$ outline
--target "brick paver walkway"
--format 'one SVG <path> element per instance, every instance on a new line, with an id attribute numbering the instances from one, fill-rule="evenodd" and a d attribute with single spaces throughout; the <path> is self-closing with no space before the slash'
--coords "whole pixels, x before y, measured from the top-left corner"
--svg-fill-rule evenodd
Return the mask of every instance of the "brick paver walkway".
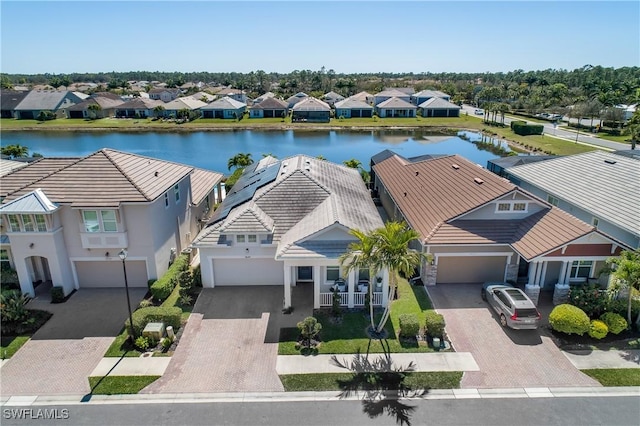
<path id="1" fill-rule="evenodd" d="M 550 387 L 555 386 L 601 386 L 598 382 L 583 374 L 573 366 L 543 330 L 518 330 L 502 329 L 491 309 L 480 297 L 480 285 L 445 284 L 427 289 L 435 308 L 445 317 L 447 333 L 456 351 L 471 352 L 481 370 L 477 372 L 465 372 L 461 384 L 462 388 Z"/>
<path id="2" fill-rule="evenodd" d="M 87 378 L 100 361 L 113 340 L 113 337 L 89 337 L 82 339 L 38 340 L 30 340 L 8 361 L 2 366 L 0 384 L 0 395 L 42 395 L 87 394 L 90 390 L 89 383 Z"/>
<path id="3" fill-rule="evenodd" d="M 260 318 L 205 319 L 202 314 L 192 313 L 177 348 L 165 373 L 162 377 L 141 391 L 141 393 L 184 393 L 207 392 L 233 392 L 250 391 L 257 392 L 284 391 L 275 369 L 278 349 L 277 343 L 264 343 L 269 316 L 267 312 Z"/>

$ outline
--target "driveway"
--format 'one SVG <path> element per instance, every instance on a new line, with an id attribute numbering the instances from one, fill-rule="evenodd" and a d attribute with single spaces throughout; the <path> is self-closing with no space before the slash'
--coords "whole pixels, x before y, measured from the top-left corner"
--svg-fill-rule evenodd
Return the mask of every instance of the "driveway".
<path id="1" fill-rule="evenodd" d="M 456 351 L 471 352 L 480 368 L 479 372 L 465 372 L 461 384 L 463 388 L 553 387 L 570 386 L 600 386 L 599 383 L 577 370 L 553 342 L 544 327 L 537 330 L 514 330 L 502 328 L 491 308 L 480 298 L 480 284 L 448 284 L 428 288 L 428 292 L 436 310 L 444 316 L 446 324 L 446 331 Z M 548 314 L 546 309 L 541 309 L 544 320 Z"/>
<path id="2" fill-rule="evenodd" d="M 162 378 L 143 389 L 141 393 L 224 392 L 263 392 L 284 390 L 276 372 L 279 333 L 281 327 L 295 327 L 296 323 L 305 317 L 311 315 L 313 299 L 312 286 L 299 286 L 292 289 L 293 314 L 281 314 L 283 295 L 283 286 L 234 286 L 204 289 L 201 293 L 187 324 L 176 351 Z"/>
<path id="3" fill-rule="evenodd" d="M 128 315 L 124 289 L 82 289 L 73 294 L 65 303 L 51 304 L 48 298 L 36 298 L 27 305 L 31 309 L 40 309 L 52 312 L 53 316 L 16 354 L 2 366 L 1 373 L 0 392 L 3 396 L 16 395 L 88 394 L 90 389 L 87 378 L 100 361 L 116 335 L 120 332 Z M 144 295 L 147 289 L 131 289 L 132 304 L 136 305 Z"/>

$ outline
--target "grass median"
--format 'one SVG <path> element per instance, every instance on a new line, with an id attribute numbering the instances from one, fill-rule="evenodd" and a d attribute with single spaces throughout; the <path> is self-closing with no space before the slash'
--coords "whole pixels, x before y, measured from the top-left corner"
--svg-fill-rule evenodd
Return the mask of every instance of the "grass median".
<path id="1" fill-rule="evenodd" d="M 286 392 L 315 391 L 341 391 L 339 381 L 348 381 L 354 379 L 354 373 L 325 373 L 321 374 L 304 374 L 282 375 L 279 376 Z M 463 372 L 453 371 L 455 372 L 418 372 L 408 373 L 402 383 L 414 390 L 421 389 L 459 389 Z"/>
<path id="2" fill-rule="evenodd" d="M 99 376 L 97 377 L 88 377 L 92 395 L 98 395 L 138 394 L 141 390 L 162 376 Z"/>
<path id="3" fill-rule="evenodd" d="M 581 371 L 599 382 L 604 386 L 608 387 L 625 386 L 640 386 L 640 369 L 631 368 L 629 369 L 586 369 Z"/>

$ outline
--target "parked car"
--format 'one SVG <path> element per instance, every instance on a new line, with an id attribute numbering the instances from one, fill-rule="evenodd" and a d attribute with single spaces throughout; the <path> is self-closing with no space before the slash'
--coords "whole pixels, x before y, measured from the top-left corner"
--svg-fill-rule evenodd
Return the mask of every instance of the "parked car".
<path id="1" fill-rule="evenodd" d="M 475 109 L 474 112 L 475 115 L 483 115 L 484 113 L 485 112 L 481 109 Z"/>
<path id="2" fill-rule="evenodd" d="M 488 302 L 498 315 L 502 326 L 514 329 L 536 329 L 539 324 L 541 316 L 535 305 L 523 291 L 507 283 L 501 282 L 486 282 L 483 286 L 481 292 L 482 299 Z"/>

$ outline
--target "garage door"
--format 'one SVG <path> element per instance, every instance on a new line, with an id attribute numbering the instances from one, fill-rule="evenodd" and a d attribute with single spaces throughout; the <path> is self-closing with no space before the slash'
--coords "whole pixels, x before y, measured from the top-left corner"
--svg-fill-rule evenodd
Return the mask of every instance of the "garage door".
<path id="1" fill-rule="evenodd" d="M 270 259 L 218 259 L 213 261 L 214 281 L 214 286 L 245 285 L 283 285 L 284 281 L 284 267 L 283 263 Z"/>
<path id="2" fill-rule="evenodd" d="M 506 262 L 506 257 L 438 257 L 437 279 L 437 283 L 479 283 L 487 281 L 503 281 Z"/>
<path id="3" fill-rule="evenodd" d="M 76 261 L 75 266 L 80 288 L 105 287 L 124 287 L 124 275 L 121 261 Z M 133 261 L 126 261 L 127 282 L 130 287 L 147 287 L 147 280 L 146 261 Z"/>

